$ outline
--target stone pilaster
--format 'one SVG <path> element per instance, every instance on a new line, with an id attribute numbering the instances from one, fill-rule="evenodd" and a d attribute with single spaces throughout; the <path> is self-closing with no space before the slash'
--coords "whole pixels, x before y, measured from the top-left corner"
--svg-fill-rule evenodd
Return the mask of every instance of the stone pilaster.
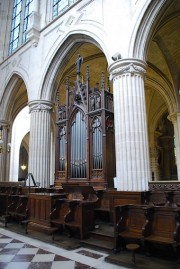
<path id="1" fill-rule="evenodd" d="M 2 142 L 3 140 L 2 148 L 2 152 L 0 154 L 0 181 L 7 181 L 9 180 L 9 176 L 8 174 L 9 170 L 10 156 L 9 152 L 10 154 L 9 131 L 9 123 L 5 121 L 1 121 L 0 124 L 1 127 L 2 125 Z"/>
<path id="2" fill-rule="evenodd" d="M 35 48 L 38 44 L 40 36 L 40 22 L 39 5 L 39 1 L 37 0 L 33 0 L 32 6 L 33 4 L 31 15 L 30 13 L 28 26 L 27 33 L 28 39 L 32 41 L 31 42 Z"/>
<path id="3" fill-rule="evenodd" d="M 38 13 L 39 11 L 39 0 L 33 0 L 33 7 L 32 11 Z"/>
<path id="4" fill-rule="evenodd" d="M 173 138 L 172 136 L 164 135 L 166 136 L 161 136 L 159 139 L 160 146 L 162 147 L 163 151 L 163 168 L 161 172 L 162 174 L 162 179 L 165 180 L 171 180 L 171 171 L 172 163 L 173 163 L 174 163 L 174 159 L 173 158 L 173 162 L 172 161 L 171 159 L 173 155 L 172 152 L 174 150 L 173 145 Z"/>
<path id="5" fill-rule="evenodd" d="M 145 103 L 144 81 L 146 69 L 146 64 L 142 61 L 134 59 L 127 59 L 125 60 L 119 60 L 112 64 L 109 68 L 111 79 L 113 79 L 114 108 L 115 126 L 116 156 L 116 174 L 118 183 L 117 190 L 128 191 L 144 191 L 148 190 L 148 181 L 151 180 L 150 169 L 149 150 L 147 130 L 146 108 Z"/>
<path id="6" fill-rule="evenodd" d="M 176 158 L 177 172 L 178 176 L 178 180 L 180 180 L 180 112 L 176 112 L 178 113 L 174 113 L 168 116 L 168 119 L 173 123 L 174 129 L 175 142 Z"/>
<path id="7" fill-rule="evenodd" d="M 28 172 L 33 174 L 35 181 L 40 183 L 40 187 L 50 187 L 50 172 L 51 138 L 51 123 L 52 103 L 48 101 L 44 100 L 36 100 L 38 101 L 33 101 L 29 103 L 30 111 L 31 115 L 30 126 L 30 135 L 29 158 L 29 163 Z"/>

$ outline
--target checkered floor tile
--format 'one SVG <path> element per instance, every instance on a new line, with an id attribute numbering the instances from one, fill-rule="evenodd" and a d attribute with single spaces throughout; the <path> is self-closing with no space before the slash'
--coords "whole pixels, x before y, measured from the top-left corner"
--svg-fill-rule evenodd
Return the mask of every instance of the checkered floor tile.
<path id="1" fill-rule="evenodd" d="M 0 269 L 16 269 L 14 268 L 22 269 L 36 269 L 34 268 L 42 269 L 47 269 L 68 268 L 70 269 L 79 268 L 83 269 L 94 268 L 87 265 L 73 261 L 69 259 L 62 256 L 58 255 L 52 253 L 36 247 L 29 245 L 17 240 L 4 235 L 0 235 Z"/>
<path id="2" fill-rule="evenodd" d="M 79 250 L 69 251 L 57 248 L 41 242 L 37 244 L 32 244 L 33 240 L 19 235 L 15 233 L 8 234 L 8 231 L 4 229 L 0 229 L 0 269 L 64 269 L 116 269 L 121 267 L 114 265 L 106 263 L 104 260 L 105 255 L 101 252 L 93 251 L 82 248 Z M 44 248 L 39 247 L 38 244 L 42 245 Z M 16 239 L 20 236 L 20 240 Z M 52 252 L 48 251 L 52 248 Z M 14 239 L 12 235 L 12 234 L 14 234 Z"/>

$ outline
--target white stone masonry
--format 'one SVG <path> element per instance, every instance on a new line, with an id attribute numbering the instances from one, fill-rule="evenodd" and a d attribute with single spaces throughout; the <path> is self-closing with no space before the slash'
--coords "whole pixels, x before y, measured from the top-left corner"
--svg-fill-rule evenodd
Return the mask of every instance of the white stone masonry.
<path id="1" fill-rule="evenodd" d="M 116 171 L 118 190 L 125 191 L 143 191 L 148 190 L 148 182 L 150 179 L 150 166 L 149 151 L 147 131 L 147 125 L 144 88 L 144 81 L 146 66 L 143 61 L 132 59 L 128 59 L 126 60 L 119 60 L 112 64 L 109 69 L 113 83 L 115 125 L 116 149 Z"/>
<path id="2" fill-rule="evenodd" d="M 29 103 L 30 111 L 31 115 L 30 126 L 30 140 L 29 165 L 28 172 L 33 174 L 35 181 L 40 183 L 40 187 L 50 187 L 50 166 L 51 144 L 51 121 L 52 103 L 44 100 L 39 100 L 37 101 L 33 101 Z"/>

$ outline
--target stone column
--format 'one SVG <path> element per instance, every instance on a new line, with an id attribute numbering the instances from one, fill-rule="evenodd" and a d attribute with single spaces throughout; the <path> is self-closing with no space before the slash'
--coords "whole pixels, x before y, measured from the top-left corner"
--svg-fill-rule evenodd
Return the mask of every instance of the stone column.
<path id="1" fill-rule="evenodd" d="M 152 135 L 151 133 L 151 138 L 150 157 L 150 161 L 151 169 L 152 179 L 153 181 L 157 181 L 160 180 L 160 171 L 161 153 L 161 149 L 158 143 L 159 136 L 160 136 L 163 134 L 157 131 L 154 131 Z"/>
<path id="2" fill-rule="evenodd" d="M 30 111 L 31 115 L 30 122 L 30 135 L 29 158 L 29 163 L 28 172 L 33 174 L 35 181 L 40 183 L 40 187 L 50 187 L 50 170 L 51 136 L 51 116 L 52 108 L 53 104 L 51 102 L 44 100 L 37 100 L 29 103 Z"/>
<path id="3" fill-rule="evenodd" d="M 172 159 L 171 161 L 172 156 L 173 144 L 173 138 L 174 137 L 165 135 L 166 136 L 161 136 L 159 139 L 160 146 L 162 147 L 163 151 L 163 160 L 162 179 L 165 180 L 171 180 L 171 167 Z M 174 158 L 173 161 L 174 163 Z"/>
<path id="4" fill-rule="evenodd" d="M 168 118 L 173 124 L 174 128 L 175 144 L 176 156 L 176 160 L 177 170 L 178 180 L 180 180 L 180 112 L 176 112 L 178 113 L 174 113 L 168 116 Z"/>
<path id="5" fill-rule="evenodd" d="M 145 102 L 144 81 L 146 69 L 146 65 L 143 61 L 134 59 L 126 59 L 124 60 L 119 60 L 110 65 L 109 69 L 111 77 L 113 80 L 114 107 L 115 127 L 116 158 L 117 188 L 122 191 L 144 191 L 148 190 L 148 183 L 151 179 L 150 166 L 149 151 L 147 127 L 146 110 Z"/>
<path id="6" fill-rule="evenodd" d="M 0 121 L 0 125 L 2 128 L 2 133 L 1 131 L 2 136 L 1 140 L 3 141 L 2 148 L 2 149 L 0 153 L 0 181 L 7 181 L 9 180 L 9 176 L 8 174 L 9 170 L 10 156 L 9 152 L 10 152 L 9 134 L 9 123 L 5 121 Z"/>

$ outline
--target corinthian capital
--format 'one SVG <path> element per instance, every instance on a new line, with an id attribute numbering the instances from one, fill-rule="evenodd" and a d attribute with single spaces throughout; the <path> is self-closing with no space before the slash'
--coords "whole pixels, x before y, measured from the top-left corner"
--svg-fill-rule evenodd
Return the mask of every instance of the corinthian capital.
<path id="1" fill-rule="evenodd" d="M 29 107 L 30 113 L 33 111 L 51 111 L 53 107 L 53 103 L 49 101 L 43 100 L 35 100 L 37 101 L 33 101 L 29 102 Z"/>
<path id="2" fill-rule="evenodd" d="M 177 121 L 177 120 L 180 116 L 180 111 L 176 111 L 178 112 L 175 112 L 167 116 L 169 117 L 167 117 L 174 125 Z"/>
<path id="3" fill-rule="evenodd" d="M 146 65 L 143 61 L 139 60 L 131 59 L 127 59 L 125 60 L 119 61 L 112 64 L 109 68 L 110 75 L 110 79 L 112 79 L 117 76 L 120 76 L 124 74 L 129 74 L 133 75 L 138 73 L 144 77 L 145 77 L 146 71 Z"/>

